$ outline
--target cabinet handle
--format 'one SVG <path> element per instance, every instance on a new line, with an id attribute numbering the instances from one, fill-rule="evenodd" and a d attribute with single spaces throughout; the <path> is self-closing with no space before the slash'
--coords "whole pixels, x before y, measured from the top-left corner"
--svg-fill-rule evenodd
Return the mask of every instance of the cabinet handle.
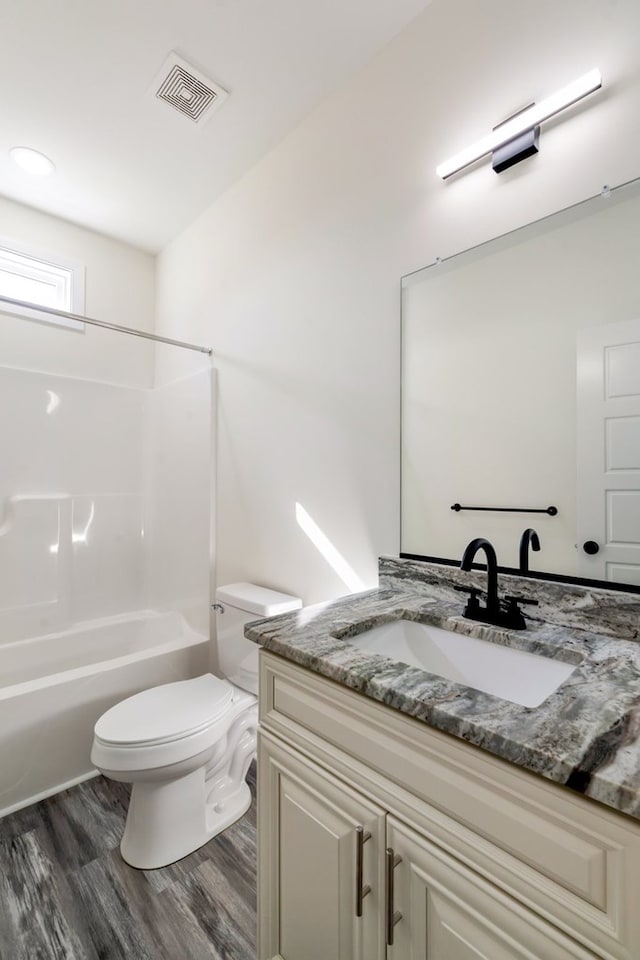
<path id="1" fill-rule="evenodd" d="M 390 847 L 386 849 L 386 939 L 387 945 L 392 946 L 394 942 L 394 927 L 402 918 L 402 914 L 398 911 L 394 911 L 394 869 L 402 862 L 402 858 L 398 855 L 394 854 L 393 848 Z"/>
<path id="2" fill-rule="evenodd" d="M 371 891 L 370 884 L 363 885 L 363 871 L 364 845 L 371 837 L 371 833 L 367 831 L 361 826 L 356 826 L 356 838 L 357 842 L 356 851 L 356 917 L 362 917 L 363 913 L 363 900 Z"/>

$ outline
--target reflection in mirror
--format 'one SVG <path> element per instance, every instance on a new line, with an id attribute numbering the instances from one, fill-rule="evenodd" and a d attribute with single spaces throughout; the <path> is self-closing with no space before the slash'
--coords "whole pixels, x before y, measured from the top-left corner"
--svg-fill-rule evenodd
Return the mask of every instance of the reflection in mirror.
<path id="1" fill-rule="evenodd" d="M 529 527 L 538 533 L 541 550 L 527 553 L 530 571 L 640 586 L 640 273 L 637 255 L 640 220 L 640 181 L 635 181 L 406 277 L 402 280 L 402 553 L 458 561 L 471 538 L 485 536 L 495 545 L 501 567 L 519 568 L 521 535 Z M 558 512 L 501 512 L 500 508 L 546 511 L 552 505 Z M 492 508 L 488 510 L 451 510 L 453 505 Z"/>

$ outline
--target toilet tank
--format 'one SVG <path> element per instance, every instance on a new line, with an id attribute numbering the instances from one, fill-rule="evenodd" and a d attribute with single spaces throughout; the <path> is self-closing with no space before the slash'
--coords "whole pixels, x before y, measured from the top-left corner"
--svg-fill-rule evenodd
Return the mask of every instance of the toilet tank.
<path id="1" fill-rule="evenodd" d="M 216 591 L 216 602 L 222 606 L 224 612 L 217 611 L 217 643 L 219 672 L 236 686 L 257 695 L 258 683 L 258 646 L 244 637 L 244 625 L 252 621 L 300 609 L 303 605 L 300 598 L 266 588 L 252 583 L 241 582 L 219 587 Z"/>

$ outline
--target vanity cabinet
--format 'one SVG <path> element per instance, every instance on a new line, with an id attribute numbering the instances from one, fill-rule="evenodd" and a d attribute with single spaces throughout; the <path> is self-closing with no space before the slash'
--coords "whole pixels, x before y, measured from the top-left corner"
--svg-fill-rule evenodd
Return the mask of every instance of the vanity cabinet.
<path id="1" fill-rule="evenodd" d="M 261 855 L 270 861 L 273 873 L 269 908 L 261 890 L 260 905 L 272 912 L 267 943 L 261 945 L 259 960 L 384 960 L 542 960 L 595 960 L 596 955 L 576 945 L 505 896 L 416 831 L 314 765 L 287 751 L 267 733 L 261 734 L 260 764 L 269 786 L 260 793 L 260 802 L 270 808 L 269 851 L 261 847 Z"/>
<path id="2" fill-rule="evenodd" d="M 640 885 L 640 826 L 634 821 L 583 798 L 267 652 L 261 651 L 258 826 L 259 832 L 259 960 L 555 960 L 639 960 L 640 926 L 635 903 Z"/>

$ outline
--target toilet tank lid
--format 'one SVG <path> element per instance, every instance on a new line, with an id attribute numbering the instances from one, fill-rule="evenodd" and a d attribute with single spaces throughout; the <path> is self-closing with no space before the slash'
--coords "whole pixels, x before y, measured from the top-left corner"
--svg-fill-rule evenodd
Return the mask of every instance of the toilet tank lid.
<path id="1" fill-rule="evenodd" d="M 303 606 L 300 598 L 247 582 L 239 582 L 219 587 L 216 591 L 216 600 L 221 603 L 226 603 L 235 608 L 264 617 L 269 617 L 299 609 Z"/>

